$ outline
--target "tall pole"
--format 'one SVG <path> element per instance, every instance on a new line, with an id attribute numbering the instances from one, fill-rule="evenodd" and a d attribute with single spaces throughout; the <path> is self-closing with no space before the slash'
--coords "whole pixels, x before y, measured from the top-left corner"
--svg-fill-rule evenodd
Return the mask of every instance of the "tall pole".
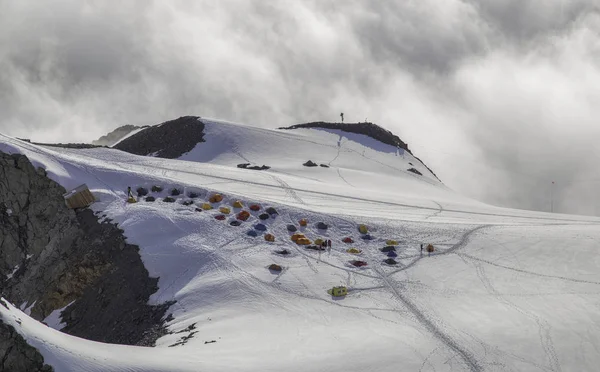
<path id="1" fill-rule="evenodd" d="M 551 213 L 553 213 L 553 191 L 555 182 L 553 181 L 552 180 L 551 191 Z"/>

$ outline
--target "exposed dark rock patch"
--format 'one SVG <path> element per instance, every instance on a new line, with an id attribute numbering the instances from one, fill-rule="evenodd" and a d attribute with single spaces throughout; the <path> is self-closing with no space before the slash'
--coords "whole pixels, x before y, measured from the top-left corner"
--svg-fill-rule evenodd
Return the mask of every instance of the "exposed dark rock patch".
<path id="1" fill-rule="evenodd" d="M 142 128 L 149 127 L 147 126 L 124 125 L 117 128 L 107 134 L 103 136 L 98 139 L 91 142 L 92 145 L 107 146 L 111 146 L 133 131 Z"/>
<path id="2" fill-rule="evenodd" d="M 407 144 L 391 132 L 373 123 L 368 122 L 356 123 L 342 123 L 320 122 L 310 122 L 312 123 L 298 124 L 287 127 L 281 127 L 277 129 L 318 128 L 340 130 L 350 133 L 362 134 L 372 138 L 382 143 L 401 148 L 408 152 L 419 161 L 439 180 L 439 179 L 431 169 L 417 157 L 412 153 Z"/>
<path id="3" fill-rule="evenodd" d="M 256 170 L 265 170 L 270 169 L 270 166 L 263 165 L 261 166 L 255 165 L 251 165 L 251 163 L 243 163 L 237 165 L 238 168 Z"/>
<path id="4" fill-rule="evenodd" d="M 24 338 L 11 326 L 0 321 L 0 371 L 13 372 L 53 372 L 53 367 L 44 364 L 44 359 L 38 350 L 27 344 Z"/>
<path id="5" fill-rule="evenodd" d="M 303 166 L 310 167 L 315 167 L 319 165 L 314 162 L 310 160 L 306 161 L 308 162 L 303 163 Z"/>
<path id="6" fill-rule="evenodd" d="M 418 170 L 415 168 L 411 168 L 406 171 L 409 171 L 418 175 L 421 175 L 422 177 L 422 173 Z"/>
<path id="7" fill-rule="evenodd" d="M 190 151 L 199 143 L 204 141 L 204 124 L 198 120 L 198 116 L 185 116 L 155 126 L 151 126 L 127 138 L 116 144 L 113 148 L 139 155 L 148 155 L 153 154 L 158 157 L 165 158 L 178 158 Z"/>
<path id="8" fill-rule="evenodd" d="M 330 166 L 326 164 L 320 164 L 320 166 L 325 168 L 329 168 Z"/>
<path id="9" fill-rule="evenodd" d="M 31 309 L 31 316 L 40 321 L 47 317 L 52 311 L 70 305 L 62 312 L 62 319 L 66 324 L 64 332 L 95 341 L 137 345 L 151 345 L 163 332 L 161 319 L 170 303 L 155 307 L 147 304 L 150 295 L 157 290 L 157 278 L 150 278 L 141 260 L 138 247 L 126 243 L 122 230 L 109 221 L 100 222 L 91 209 L 73 210 L 67 209 L 63 198 L 64 188 L 46 177 L 42 169 L 36 170 L 25 156 L 0 153 L 0 290 L 5 298 L 18 306 L 22 304 L 35 304 Z"/>

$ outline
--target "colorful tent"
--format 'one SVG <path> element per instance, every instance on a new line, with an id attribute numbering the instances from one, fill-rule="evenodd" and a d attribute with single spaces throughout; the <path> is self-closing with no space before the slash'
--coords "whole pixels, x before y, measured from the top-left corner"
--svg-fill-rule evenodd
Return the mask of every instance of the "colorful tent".
<path id="1" fill-rule="evenodd" d="M 386 243 L 386 245 L 390 246 L 394 246 L 398 245 L 398 241 L 394 240 L 387 240 Z"/>
<path id="2" fill-rule="evenodd" d="M 320 238 L 317 238 L 314 242 L 314 244 L 318 245 L 322 245 L 324 242 L 324 240 Z"/>
<path id="3" fill-rule="evenodd" d="M 260 220 L 266 220 L 270 218 L 270 215 L 266 213 L 262 213 L 264 214 L 261 214 L 258 216 Z"/>
<path id="4" fill-rule="evenodd" d="M 252 205 L 248 208 L 252 211 L 258 211 L 262 208 L 259 205 L 255 204 Z"/>
<path id="5" fill-rule="evenodd" d="M 225 220 L 226 218 L 225 216 L 221 214 L 222 215 L 219 215 L 215 216 L 215 219 L 220 220 Z"/>
<path id="6" fill-rule="evenodd" d="M 389 258 L 385 260 L 384 259 L 384 263 L 388 264 L 389 265 L 396 265 L 397 263 L 393 258 Z"/>
<path id="7" fill-rule="evenodd" d="M 237 200 L 233 202 L 232 205 L 235 208 L 243 208 L 243 203 L 241 201 Z"/>
<path id="8" fill-rule="evenodd" d="M 259 231 L 266 231 L 267 229 L 267 227 L 263 224 L 258 224 L 254 226 L 254 230 L 255 229 Z"/>
<path id="9" fill-rule="evenodd" d="M 277 215 L 278 213 L 275 208 L 271 207 L 268 207 L 265 211 L 270 215 Z"/>
<path id="10" fill-rule="evenodd" d="M 226 207 L 221 207 L 220 206 L 219 211 L 224 214 L 229 214 L 231 212 L 230 208 Z"/>
<path id="11" fill-rule="evenodd" d="M 432 244 L 428 244 L 427 247 L 427 252 L 434 252 L 434 246 Z"/>
<path id="12" fill-rule="evenodd" d="M 239 226 L 243 223 L 242 222 L 238 220 L 234 220 L 230 222 L 230 225 L 233 226 Z"/>
<path id="13" fill-rule="evenodd" d="M 257 237 L 258 235 L 258 233 L 257 232 L 253 230 L 249 230 L 246 234 L 249 236 L 253 237 Z"/>
<path id="14" fill-rule="evenodd" d="M 367 235 L 363 235 L 361 238 L 361 239 L 366 240 L 373 240 L 373 237 L 369 234 L 365 234 Z"/>
<path id="15" fill-rule="evenodd" d="M 329 294 L 335 297 L 343 297 L 347 295 L 348 293 L 347 287 L 343 286 L 338 286 L 340 287 L 333 287 L 332 289 L 328 290 L 328 294 Z"/>
<path id="16" fill-rule="evenodd" d="M 356 254 L 360 254 L 362 251 L 356 248 L 350 248 L 346 250 L 347 253 Z"/>
<path id="17" fill-rule="evenodd" d="M 326 230 L 328 229 L 328 225 L 322 222 L 320 222 L 316 224 L 316 226 L 317 228 L 322 230 Z"/>
<path id="18" fill-rule="evenodd" d="M 275 236 L 271 234 L 265 234 L 264 237 L 265 240 L 270 242 L 274 242 L 275 240 Z"/>
<path id="19" fill-rule="evenodd" d="M 242 211 L 238 213 L 236 217 L 238 220 L 245 221 L 250 217 L 250 213 L 247 211 Z"/>
<path id="20" fill-rule="evenodd" d="M 345 238 L 341 240 L 345 243 L 348 243 L 349 244 L 354 242 L 352 238 L 348 237 Z"/>
<path id="21" fill-rule="evenodd" d="M 305 236 L 303 234 L 297 233 L 298 234 L 294 234 L 291 236 L 291 240 L 295 242 L 297 242 L 297 240 L 301 238 L 305 238 Z"/>
<path id="22" fill-rule="evenodd" d="M 357 261 L 352 261 L 351 264 L 356 267 L 361 267 L 369 265 L 366 263 L 368 262 L 363 261 L 355 260 Z"/>
<path id="23" fill-rule="evenodd" d="M 212 205 L 208 203 L 203 203 L 201 207 L 204 210 L 209 210 L 213 209 Z"/>
<path id="24" fill-rule="evenodd" d="M 217 193 L 218 194 L 214 194 L 209 198 L 209 202 L 212 203 L 218 203 L 222 201 L 223 200 L 223 196 L 222 195 Z"/>
<path id="25" fill-rule="evenodd" d="M 290 232 L 295 232 L 297 231 L 297 227 L 291 224 L 289 225 L 287 225 L 287 230 Z"/>
<path id="26" fill-rule="evenodd" d="M 387 254 L 388 257 L 397 257 L 397 253 L 394 251 L 389 251 Z"/>
<path id="27" fill-rule="evenodd" d="M 304 219 L 299 220 L 299 225 L 303 227 L 306 227 L 308 223 L 307 219 L 306 219 L 302 218 Z"/>
<path id="28" fill-rule="evenodd" d="M 274 271 L 282 271 L 282 267 L 279 265 L 275 264 L 271 264 L 268 268 L 269 270 Z"/>
<path id="29" fill-rule="evenodd" d="M 302 237 L 298 239 L 297 238 L 296 243 L 299 245 L 310 245 L 311 243 L 311 242 L 308 238 Z"/>
<path id="30" fill-rule="evenodd" d="M 381 248 L 381 252 L 385 252 L 396 251 L 396 248 L 393 246 L 387 246 L 383 248 Z"/>
<path id="31" fill-rule="evenodd" d="M 362 224 L 361 224 L 358 229 L 361 234 L 367 234 L 368 232 L 368 227 L 366 225 Z"/>

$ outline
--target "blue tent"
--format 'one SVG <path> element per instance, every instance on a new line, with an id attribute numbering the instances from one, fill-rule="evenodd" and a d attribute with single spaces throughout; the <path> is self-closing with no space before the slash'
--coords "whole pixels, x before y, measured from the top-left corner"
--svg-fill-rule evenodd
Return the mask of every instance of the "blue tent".
<path id="1" fill-rule="evenodd" d="M 258 235 L 258 233 L 256 231 L 252 230 L 251 230 L 247 232 L 247 235 L 253 237 L 257 237 Z"/>
<path id="2" fill-rule="evenodd" d="M 397 253 L 393 251 L 389 251 L 387 254 L 388 257 L 397 257 Z"/>
<path id="3" fill-rule="evenodd" d="M 255 231 L 256 230 L 261 231 L 266 231 L 267 229 L 267 228 L 264 224 L 260 224 L 260 223 L 254 226 Z"/>
<path id="4" fill-rule="evenodd" d="M 371 235 L 367 234 L 365 236 L 364 234 L 361 238 L 361 239 L 366 240 L 371 240 L 374 238 Z"/>

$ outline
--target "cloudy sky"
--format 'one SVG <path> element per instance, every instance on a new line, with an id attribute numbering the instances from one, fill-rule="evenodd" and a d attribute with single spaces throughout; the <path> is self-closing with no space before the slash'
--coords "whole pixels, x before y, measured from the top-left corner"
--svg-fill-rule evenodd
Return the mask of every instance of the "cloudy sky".
<path id="1" fill-rule="evenodd" d="M 132 1 L 56 0 L 0 0 L 0 132 L 41 141 L 89 141 L 122 124 L 152 124 L 189 114 L 211 117 L 269 127 L 319 120 L 336 121 L 343 110 L 347 121 L 373 121 L 398 134 L 451 188 L 475 198 L 502 206 L 549 210 L 553 192 L 555 211 L 600 215 L 600 121 L 600 14 L 597 0 L 301 0 L 209 0 Z"/>

